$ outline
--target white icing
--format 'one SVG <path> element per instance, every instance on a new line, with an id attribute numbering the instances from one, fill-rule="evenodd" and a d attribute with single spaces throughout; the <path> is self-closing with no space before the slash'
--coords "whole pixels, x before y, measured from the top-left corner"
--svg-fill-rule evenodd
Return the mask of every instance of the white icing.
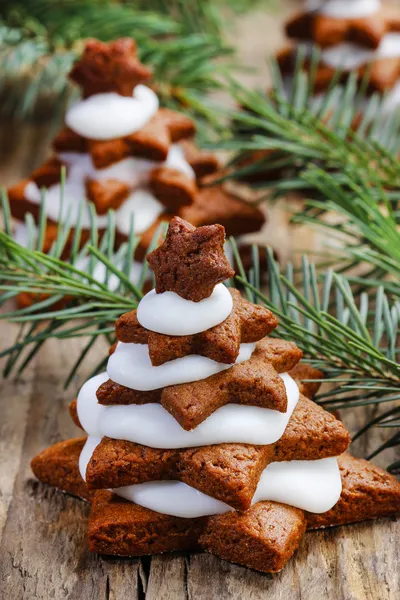
<path id="1" fill-rule="evenodd" d="M 82 450 L 79 459 L 79 471 L 81 476 L 84 481 L 86 481 L 86 474 L 87 466 L 92 456 L 95 449 L 100 442 L 102 438 L 94 436 L 88 436 L 88 437 Z"/>
<path id="2" fill-rule="evenodd" d="M 199 302 L 194 302 L 183 298 L 174 292 L 168 291 L 158 295 L 153 289 L 143 297 L 138 306 L 137 315 L 139 323 L 145 328 L 158 333 L 167 335 L 180 336 L 190 335 L 205 331 L 221 323 L 228 317 L 232 310 L 233 302 L 232 297 L 228 289 L 222 283 L 215 286 L 212 295 Z"/>
<path id="3" fill-rule="evenodd" d="M 151 447 L 168 449 L 200 446 L 224 443 L 244 443 L 262 445 L 275 443 L 283 434 L 299 398 L 298 386 L 288 374 L 281 375 L 285 385 L 288 401 L 287 412 L 283 413 L 265 408 L 232 404 L 227 405 L 217 410 L 193 430 L 185 431 L 173 417 L 159 404 L 102 406 L 97 403 L 96 390 L 103 381 L 108 378 L 104 372 L 92 385 L 93 378 L 83 386 L 79 394 L 77 407 L 78 415 L 83 427 L 89 434 L 134 442 Z"/>
<path id="4" fill-rule="evenodd" d="M 133 226 L 134 232 L 138 234 L 142 233 L 151 226 L 162 212 L 164 212 L 164 207 L 150 191 L 145 189 L 139 189 L 132 192 L 117 211 L 116 218 L 116 225 L 118 230 L 125 235 L 129 235 L 130 229 L 131 215 L 134 215 Z"/>
<path id="5" fill-rule="evenodd" d="M 376 12 L 380 9 L 381 3 L 379 0 L 308 0 L 306 3 L 306 9 L 310 11 L 313 10 L 318 10 L 318 13 L 334 18 L 343 19 L 361 18 L 372 14 Z"/>
<path id="6" fill-rule="evenodd" d="M 97 400 L 96 392 L 101 385 L 108 380 L 108 376 L 106 372 L 103 372 L 87 380 L 80 390 L 77 399 L 77 412 L 81 426 L 86 432 L 88 434 L 92 436 L 98 436 L 100 429 L 98 423 L 99 420 L 106 409 L 106 406 L 99 404 Z"/>
<path id="7" fill-rule="evenodd" d="M 315 513 L 322 513 L 331 509 L 339 499 L 342 488 L 339 466 L 336 458 L 325 458 L 311 461 L 295 461 L 272 463 L 266 467 L 261 476 L 253 499 L 253 503 L 263 500 L 269 500 L 283 503 Z"/>
<path id="8" fill-rule="evenodd" d="M 14 240 L 21 246 L 27 249 L 29 240 L 28 234 L 28 230 L 26 224 L 24 223 L 18 222 L 20 223 L 17 223 L 14 229 Z"/>
<path id="9" fill-rule="evenodd" d="M 321 51 L 321 60 L 329 66 L 335 69 L 352 70 L 369 63 L 373 58 L 375 53 L 373 51 L 350 42 L 344 42 Z"/>
<path id="10" fill-rule="evenodd" d="M 375 53 L 375 58 L 379 59 L 384 58 L 395 58 L 400 57 L 400 33 L 392 32 L 386 34 L 382 39 L 380 44 Z"/>
<path id="11" fill-rule="evenodd" d="M 159 106 L 157 95 L 149 88 L 143 85 L 138 85 L 134 90 L 132 97 L 125 97 L 113 92 L 97 94 L 79 102 L 70 108 L 67 112 L 65 120 L 68 127 L 83 137 L 98 140 L 107 140 L 127 136 L 141 129 L 154 115 L 157 111 Z"/>
<path id="12" fill-rule="evenodd" d="M 120 181 L 134 188 L 145 183 L 148 178 L 150 171 L 160 165 L 157 162 L 139 158 L 128 157 L 105 168 L 95 170 L 93 178 L 100 181 L 112 179 Z"/>
<path id="13" fill-rule="evenodd" d="M 89 228 L 91 223 L 89 207 L 85 187 L 82 181 L 75 179 L 73 180 L 67 180 L 63 188 L 63 206 L 61 212 L 61 185 L 57 184 L 50 186 L 45 192 L 45 212 L 49 219 L 55 222 L 69 222 L 72 226 L 78 222 L 78 215 L 81 209 L 81 223 L 83 228 Z M 24 194 L 26 199 L 35 204 L 40 204 L 41 200 L 41 193 L 37 185 L 33 182 L 29 182 L 25 187 Z M 96 218 L 96 223 L 99 228 L 106 228 L 108 221 L 107 215 L 98 215 Z M 82 203 L 82 210 L 80 207 Z"/>
<path id="14" fill-rule="evenodd" d="M 105 283 L 106 279 L 107 268 L 102 262 L 98 261 L 95 265 L 92 275 L 93 278 L 100 283 Z M 133 261 L 131 266 L 131 270 L 129 276 L 129 280 L 134 283 L 138 282 L 141 274 L 143 265 L 139 262 Z M 110 291 L 116 291 L 120 285 L 121 281 L 114 273 L 108 272 L 108 281 L 107 286 Z M 79 271 L 88 272 L 89 268 L 90 260 L 88 257 L 84 257 L 76 262 L 75 266 Z M 115 263 L 115 258 L 114 256 L 113 261 L 118 268 L 122 268 L 123 266 L 122 262 Z"/>
<path id="15" fill-rule="evenodd" d="M 195 179 L 195 172 L 186 160 L 185 157 L 183 148 L 177 144 L 171 144 L 168 155 L 166 160 L 163 164 L 168 167 L 173 168 L 183 173 L 192 179 Z"/>
<path id="16" fill-rule="evenodd" d="M 350 42 L 345 42 L 326 49 L 322 50 L 321 54 L 321 58 L 324 63 L 336 69 L 341 68 L 344 70 L 352 70 L 368 64 L 372 61 L 385 58 L 395 58 L 400 57 L 400 33 L 388 33 L 383 38 L 379 46 L 376 50 L 371 50 Z"/>
<path id="17" fill-rule="evenodd" d="M 397 110 L 400 105 L 400 79 L 396 84 L 394 88 L 388 93 L 383 103 L 383 112 L 388 115 L 392 113 L 393 111 Z"/>
<path id="18" fill-rule="evenodd" d="M 218 363 L 206 357 L 195 355 L 190 355 L 167 362 L 159 366 L 152 366 L 147 345 L 119 342 L 115 351 L 109 358 L 107 369 L 110 379 L 119 384 L 135 390 L 146 391 L 163 388 L 167 386 L 201 380 L 231 367 L 233 365 Z M 255 349 L 255 344 L 241 344 L 239 355 L 236 360 L 235 364 L 248 360 Z"/>
<path id="19" fill-rule="evenodd" d="M 126 486 L 111 490 L 127 500 L 160 513 L 186 518 L 195 518 L 201 516 L 212 515 L 224 513 L 233 509 L 223 502 L 209 496 L 184 483 L 177 481 L 156 481 L 139 484 Z"/>
<path id="20" fill-rule="evenodd" d="M 272 463 L 264 470 L 259 481 L 252 503 L 263 501 L 276 501 L 314 513 L 323 513 L 329 510 L 336 504 L 340 497 L 342 485 L 338 463 L 336 458 L 327 458 L 311 461 L 296 461 Z M 184 518 L 194 518 L 209 515 L 225 513 L 234 509 L 227 504 L 211 497 L 182 482 L 176 481 L 155 481 L 118 488 L 113 490 L 117 495 L 157 512 Z"/>

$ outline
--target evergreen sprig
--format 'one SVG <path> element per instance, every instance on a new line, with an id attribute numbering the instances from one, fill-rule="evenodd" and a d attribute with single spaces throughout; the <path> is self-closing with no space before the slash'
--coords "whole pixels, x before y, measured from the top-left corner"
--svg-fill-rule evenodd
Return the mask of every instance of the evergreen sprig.
<path id="1" fill-rule="evenodd" d="M 351 408 L 374 405 L 378 408 L 388 403 L 389 409 L 384 412 L 379 411 L 372 421 L 367 423 L 355 434 L 354 439 L 373 426 L 397 428 L 400 412 L 400 371 L 398 342 L 399 338 L 400 302 L 390 302 L 381 286 L 374 295 L 364 292 L 357 298 L 353 295 L 349 282 L 346 278 L 330 269 L 318 278 L 315 266 L 303 255 L 301 272 L 296 276 L 294 267 L 290 262 L 283 273 L 274 258 L 272 250 L 267 247 L 268 261 L 268 283 L 266 291 L 260 287 L 258 248 L 253 247 L 253 266 L 248 275 L 239 266 L 240 274 L 237 278 L 244 287 L 251 301 L 263 304 L 273 311 L 280 321 L 275 335 L 295 342 L 303 351 L 306 360 L 324 372 L 324 382 L 334 384 L 332 388 L 317 395 L 315 400 L 330 410 Z M 372 453 L 371 457 L 385 449 L 400 444 L 400 434 L 398 429 L 394 434 Z M 235 258 L 240 261 L 236 245 L 232 239 Z M 389 470 L 396 471 L 400 465 L 396 463 L 389 466 Z"/>
<path id="2" fill-rule="evenodd" d="M 400 113 L 395 111 L 389 115 L 385 109 L 386 99 L 376 94 L 368 97 L 364 86 L 357 86 L 355 77 L 350 76 L 346 84 L 342 86 L 337 86 L 338 72 L 325 95 L 316 101 L 311 77 L 299 67 L 293 78 L 290 95 L 281 79 L 277 68 L 272 69 L 275 74 L 274 87 L 270 95 L 246 89 L 235 82 L 231 82 L 232 95 L 241 108 L 230 113 L 234 132 L 230 139 L 217 142 L 214 146 L 234 153 L 231 165 L 230 177 L 240 178 L 246 175 L 265 173 L 265 178 L 256 186 L 272 190 L 271 197 L 278 197 L 292 190 L 304 193 L 317 192 L 308 181 L 303 180 L 303 173 L 313 165 L 327 172 L 337 171 L 337 180 L 347 186 L 346 170 L 356 171 L 378 189 L 383 188 L 389 190 L 394 201 L 400 198 L 400 166 L 396 156 L 400 149 Z M 253 152 L 269 152 L 258 160 L 249 162 Z M 273 177 L 278 168 L 278 177 Z"/>
<path id="3" fill-rule="evenodd" d="M 363 427 L 384 426 L 392 433 L 398 420 L 400 393 L 399 387 L 400 367 L 397 362 L 400 308 L 400 302 L 391 303 L 381 287 L 372 296 L 364 292 L 356 300 L 345 277 L 329 269 L 323 276 L 321 288 L 314 266 L 304 257 L 300 276 L 296 276 L 293 266 L 289 264 L 285 272 L 281 272 L 272 254 L 268 250 L 268 267 L 269 281 L 267 291 L 262 290 L 257 246 L 253 248 L 253 268 L 246 276 L 235 242 L 231 240 L 238 267 L 237 282 L 244 286 L 250 300 L 264 303 L 278 316 L 280 324 L 276 335 L 296 342 L 303 351 L 305 358 L 324 371 L 327 381 L 335 384 L 334 390 L 318 395 L 317 400 L 330 409 L 372 405 L 390 407 Z M 0 313 L 0 317 L 21 324 L 15 344 L 1 351 L 0 356 L 7 356 L 5 375 L 22 372 L 46 340 L 53 338 L 62 339 L 87 335 L 88 341 L 67 379 L 68 384 L 97 339 L 105 336 L 109 345 L 114 341 L 114 322 L 119 315 L 136 307 L 147 273 L 144 265 L 138 284 L 131 283 L 130 272 L 136 243 L 132 221 L 129 240 L 113 258 L 115 226 L 113 212 L 109 213 L 109 224 L 100 244 L 93 219 L 90 239 L 79 252 L 81 228 L 78 222 L 72 244 L 71 259 L 67 262 L 60 258 L 70 234 L 69 224 L 60 224 L 57 240 L 48 255 L 41 252 L 45 223 L 43 206 L 38 232 L 34 228 L 32 219 L 27 216 L 28 248 L 22 247 L 11 237 L 11 220 L 7 200 L 4 194 L 5 231 L 0 233 L 0 307 L 22 292 L 37 296 L 37 303 L 27 307 Z M 116 284 L 112 288 L 106 278 L 102 284 L 93 277 L 97 264 L 104 265 L 107 273 L 116 277 Z M 398 434 L 396 430 L 376 452 L 399 443 Z M 80 266 L 82 259 L 88 261 L 85 270 Z M 95 370 L 105 367 L 106 357 Z"/>

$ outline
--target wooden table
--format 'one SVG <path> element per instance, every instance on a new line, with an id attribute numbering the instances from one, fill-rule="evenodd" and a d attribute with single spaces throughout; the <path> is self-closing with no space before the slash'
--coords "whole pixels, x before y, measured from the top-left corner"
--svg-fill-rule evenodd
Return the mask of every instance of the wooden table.
<path id="1" fill-rule="evenodd" d="M 394 600 L 400 597 L 399 563 L 400 555 L 400 520 L 386 519 L 307 534 L 296 554 L 280 575 L 272 576 L 262 575 L 205 554 L 159 556 L 141 559 L 113 559 L 96 556 L 88 551 L 85 537 L 88 506 L 35 481 L 29 467 L 30 459 L 45 447 L 60 440 L 79 435 L 68 414 L 68 404 L 87 377 L 94 362 L 106 353 L 106 347 L 101 345 L 93 350 L 80 374 L 67 391 L 63 389 L 64 380 L 85 340 L 78 339 L 60 343 L 50 340 L 42 349 L 20 379 L 3 381 L 0 399 L 0 600 L 11 600 L 308 600 Z M 51 135 L 46 128 L 28 127 L 23 130 L 3 124 L 0 163 L 1 184 L 12 183 L 40 163 L 46 151 L 43 141 Z M 240 46 L 248 63 L 259 64 L 266 52 L 261 44 L 267 25 L 278 18 L 257 14 L 241 20 Z M 270 223 L 263 236 L 270 242 L 279 241 L 285 258 L 293 247 L 305 245 L 304 231 L 288 229 L 288 211 L 280 206 L 270 211 Z M 376 446 L 385 433 L 376 429 L 351 448 L 354 454 L 363 455 Z M 17 327 L 0 322 L 0 348 L 10 345 L 16 335 Z M 346 424 L 352 431 L 367 417 L 366 410 L 360 409 L 343 415 Z M 265 48 L 279 43 L 279 28 L 274 26 L 271 39 L 265 41 Z M 383 465 L 396 457 L 395 451 L 388 451 L 376 461 Z M 310 245 L 318 246 L 319 241 L 312 237 Z M 262 40 L 254 47 L 254 39 Z"/>

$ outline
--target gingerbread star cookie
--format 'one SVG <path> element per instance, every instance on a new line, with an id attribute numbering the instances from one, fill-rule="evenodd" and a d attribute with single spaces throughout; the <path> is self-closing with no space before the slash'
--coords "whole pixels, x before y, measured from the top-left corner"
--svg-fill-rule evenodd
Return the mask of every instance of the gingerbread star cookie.
<path id="1" fill-rule="evenodd" d="M 256 349 L 249 360 L 198 382 L 194 382 L 170 386 L 166 388 L 149 391 L 141 391 L 133 390 L 109 380 L 102 384 L 97 391 L 98 402 L 103 405 L 160 403 L 176 420 L 184 430 L 190 430 L 195 428 L 217 409 L 227 404 L 232 403 L 268 408 L 285 413 L 287 406 L 287 398 L 285 388 L 278 373 L 289 372 L 290 374 L 301 358 L 302 352 L 292 343 L 272 338 L 265 338 L 257 343 Z M 301 377 L 307 372 L 307 379 L 321 378 L 321 373 L 316 370 L 302 370 Z M 309 384 L 299 386 L 302 392 L 309 395 L 316 389 Z"/>
<path id="2" fill-rule="evenodd" d="M 221 225 L 211 225 L 197 228 L 177 216 L 171 220 L 165 241 L 161 246 L 148 255 L 147 259 L 155 275 L 157 293 L 162 293 L 166 291 L 173 291 L 185 299 L 197 302 L 209 297 L 217 284 L 233 276 L 234 272 L 229 263 L 224 253 L 225 231 Z"/>
<path id="3" fill-rule="evenodd" d="M 86 42 L 84 51 L 81 57 L 74 65 L 68 77 L 81 87 L 84 98 L 100 93 L 115 92 L 123 96 L 131 96 L 135 87 L 139 84 L 149 79 L 151 71 L 143 65 L 137 57 L 136 44 L 132 38 L 120 38 L 113 42 L 105 43 L 95 39 L 91 39 Z"/>
<path id="4" fill-rule="evenodd" d="M 137 310 L 132 311 L 121 316 L 116 322 L 116 335 L 118 340 L 127 343 L 137 343 L 148 344 L 150 359 L 155 367 L 171 360 L 192 354 L 202 355 L 221 363 L 230 364 L 234 363 L 239 354 L 241 343 L 251 343 L 256 342 L 270 333 L 278 324 L 276 317 L 265 307 L 253 304 L 242 297 L 239 291 L 231 288 L 230 292 L 233 299 L 233 308 L 227 319 L 220 324 L 198 334 L 179 336 L 164 335 L 144 329 L 137 320 Z"/>
<path id="5" fill-rule="evenodd" d="M 398 13 L 390 7 L 382 7 L 372 14 L 358 18 L 341 18 L 328 16 L 317 10 L 298 14 L 287 23 L 286 32 L 289 37 L 304 41 L 312 41 L 323 48 L 346 42 L 352 42 L 370 48 L 377 48 L 383 37 L 388 32 L 400 30 L 400 18 Z"/>

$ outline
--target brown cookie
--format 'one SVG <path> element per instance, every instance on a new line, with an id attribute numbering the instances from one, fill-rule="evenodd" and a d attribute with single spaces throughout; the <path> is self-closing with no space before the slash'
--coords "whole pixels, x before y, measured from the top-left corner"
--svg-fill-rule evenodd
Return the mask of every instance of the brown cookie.
<path id="1" fill-rule="evenodd" d="M 31 461 L 31 468 L 36 477 L 42 482 L 73 495 L 90 501 L 94 493 L 90 491 L 81 477 L 78 465 L 79 457 L 86 440 L 86 438 L 75 438 L 60 442 L 44 450 Z"/>
<path id="2" fill-rule="evenodd" d="M 178 422 L 186 430 L 194 429 L 218 408 L 229 403 L 247 404 L 269 408 L 283 412 L 287 406 L 286 392 L 282 380 L 277 375 L 276 371 L 281 372 L 290 371 L 300 359 L 302 354 L 295 344 L 270 338 L 265 338 L 258 343 L 255 351 L 250 359 L 227 370 L 197 382 L 186 383 L 148 392 L 143 392 L 132 390 L 109 380 L 100 386 L 97 392 L 97 397 L 100 404 L 110 405 L 123 404 L 141 404 L 151 402 L 159 402 Z"/>
<path id="3" fill-rule="evenodd" d="M 338 525 L 397 514 L 400 512 L 400 482 L 384 470 L 365 460 L 356 458 L 346 453 L 339 457 L 339 464 L 343 488 L 340 499 L 332 509 L 322 514 L 307 513 L 307 528 L 314 529 Z"/>
<path id="4" fill-rule="evenodd" d="M 116 138 L 118 139 L 104 140 L 95 140 L 87 139 L 87 148 L 88 152 L 91 156 L 92 161 L 96 169 L 102 169 L 107 167 L 128 157 L 131 153 L 129 146 L 125 140 L 125 138 Z"/>
<path id="5" fill-rule="evenodd" d="M 127 343 L 135 343 L 148 344 L 150 358 L 153 366 L 158 366 L 166 362 L 192 354 L 204 356 L 221 363 L 233 364 L 239 355 L 240 344 L 257 342 L 270 333 L 278 324 L 276 317 L 266 308 L 252 303 L 242 297 L 238 290 L 229 288 L 233 299 L 233 309 L 225 321 L 218 325 L 198 334 L 183 336 L 172 336 L 160 334 L 145 329 L 138 323 L 136 310 L 124 314 L 116 321 L 116 336 L 118 340 Z"/>
<path id="6" fill-rule="evenodd" d="M 15 185 L 8 188 L 7 191 L 11 214 L 16 220 L 25 221 L 25 213 L 30 213 L 36 222 L 39 218 L 40 206 L 31 202 L 25 198 L 25 189 L 30 180 L 25 179 Z"/>
<path id="7" fill-rule="evenodd" d="M 166 238 L 162 245 L 147 256 L 148 262 L 154 273 L 156 281 L 156 292 L 173 291 L 185 299 L 197 302 L 210 296 L 216 284 L 224 281 L 235 275 L 224 253 L 225 231 L 221 225 L 214 225 L 196 228 L 189 223 L 178 217 L 174 217 L 170 222 Z"/>
<path id="8" fill-rule="evenodd" d="M 87 140 L 88 150 L 97 169 L 101 169 L 109 166 L 128 157 L 136 157 L 160 162 L 167 159 L 171 144 L 184 138 L 193 135 L 195 129 L 193 121 L 188 117 L 169 109 L 161 108 L 142 128 L 126 137 L 103 141 L 99 140 Z"/>
<path id="9" fill-rule="evenodd" d="M 317 10 L 311 12 L 301 13 L 292 18 L 286 25 L 286 32 L 289 37 L 305 41 L 313 41 L 321 47 L 329 47 L 345 42 L 350 42 L 371 48 L 377 48 L 384 35 L 390 31 L 400 31 L 400 15 L 390 8 L 383 7 L 375 13 L 360 18 L 346 19 L 330 17 L 322 14 Z"/>
<path id="10" fill-rule="evenodd" d="M 85 153 L 87 148 L 87 140 L 78 134 L 67 127 L 64 127 L 56 136 L 53 141 L 53 149 L 58 152 Z"/>
<path id="11" fill-rule="evenodd" d="M 103 554 L 111 554 L 125 556 L 138 556 L 180 550 L 197 550 L 201 548 L 222 558 L 265 572 L 274 572 L 280 570 L 290 558 L 297 547 L 305 531 L 305 520 L 302 511 L 276 503 L 269 502 L 259 503 L 244 514 L 234 513 L 194 519 L 187 519 L 163 515 L 123 500 L 108 492 L 97 492 L 93 503 L 88 526 L 88 542 L 90 550 Z"/>
<path id="12" fill-rule="evenodd" d="M 172 143 L 176 143 L 191 137 L 195 134 L 196 129 L 194 121 L 191 118 L 184 114 L 168 108 L 159 108 L 156 117 L 162 121 L 169 131 L 170 138 Z"/>
<path id="13" fill-rule="evenodd" d="M 358 83 L 362 83 L 368 70 L 368 91 L 383 93 L 392 89 L 397 82 L 400 76 L 400 58 L 389 58 L 376 59 L 370 64 L 358 68 L 354 70 L 341 72 L 337 83 L 345 83 L 351 74 L 355 74 Z M 314 91 L 317 93 L 326 91 L 329 87 L 334 79 L 337 80 L 337 70 L 325 64 L 321 60 L 315 69 L 313 67 L 313 81 Z M 277 53 L 277 61 L 280 69 L 283 75 L 291 75 L 294 73 L 297 51 L 294 47 L 288 47 Z M 303 65 L 303 69 L 310 74 L 311 66 L 311 62 L 307 58 Z"/>
<path id="14" fill-rule="evenodd" d="M 179 170 L 170 168 L 166 166 L 161 166 L 151 171 L 149 181 L 149 185 L 150 189 L 156 197 L 165 207 L 170 213 L 175 213 L 183 206 L 189 205 L 195 200 L 197 193 L 197 187 L 195 181 Z"/>
<path id="15" fill-rule="evenodd" d="M 205 529 L 199 539 L 202 549 L 221 558 L 262 572 L 275 573 L 283 569 L 298 547 L 305 532 L 305 521 L 303 511 L 289 506 L 273 502 L 259 502 L 244 513 L 238 513 L 232 512 L 209 517 Z"/>
<path id="16" fill-rule="evenodd" d="M 171 144 L 191 136 L 195 134 L 195 126 L 193 121 L 187 116 L 170 109 L 164 108 L 160 108 L 154 116 L 142 129 L 127 137 L 125 139 L 133 155 L 156 161 L 166 161 Z"/>
<path id="17" fill-rule="evenodd" d="M 179 214 L 182 218 L 197 226 L 218 223 L 224 227 L 228 236 L 238 236 L 259 231 L 265 223 L 265 217 L 263 212 L 255 205 L 242 199 L 238 196 L 233 194 L 220 185 L 201 188 L 196 196 L 195 202 L 189 206 L 182 207 Z"/>
<path id="18" fill-rule="evenodd" d="M 94 39 L 87 40 L 82 56 L 75 62 L 68 77 L 81 87 L 84 99 L 95 94 L 110 92 L 115 92 L 123 96 L 131 96 L 135 86 L 149 79 L 152 72 L 140 62 L 137 56 L 136 45 L 133 39 L 126 37 L 107 43 Z"/>
<path id="19" fill-rule="evenodd" d="M 52 185 L 60 183 L 61 177 L 61 171 L 64 164 L 56 157 L 51 157 L 43 163 L 40 167 L 33 171 L 30 177 L 31 180 L 34 181 L 39 188 L 44 187 L 48 188 Z"/>
<path id="20" fill-rule="evenodd" d="M 263 470 L 269 463 L 296 460 L 316 460 L 339 455 L 347 449 L 350 441 L 349 435 L 340 421 L 308 399 L 302 396 L 281 439 L 273 445 L 257 446 L 246 444 L 226 444 L 174 450 L 154 449 L 127 441 L 104 438 L 94 452 L 87 468 L 86 477 L 89 488 L 114 488 L 151 481 L 164 480 L 178 480 L 241 511 L 249 508 Z"/>
<path id="21" fill-rule="evenodd" d="M 88 546 L 92 552 L 122 556 L 140 556 L 175 551 L 195 551 L 200 549 L 198 539 L 204 527 L 207 517 L 195 519 L 185 519 L 161 514 L 127 501 L 107 491 L 102 491 L 95 494 L 88 523 Z"/>
<path id="22" fill-rule="evenodd" d="M 305 363 L 299 363 L 291 370 L 290 375 L 298 382 L 300 393 L 311 399 L 318 391 L 322 382 L 318 380 L 323 379 L 323 372 Z"/>
<path id="23" fill-rule="evenodd" d="M 194 171 L 197 179 L 201 179 L 206 176 L 214 173 L 220 168 L 220 162 L 214 153 L 198 148 L 192 140 L 186 140 L 181 143 L 181 145 L 184 151 L 185 158 L 186 160 Z"/>
<path id="24" fill-rule="evenodd" d="M 88 179 L 86 182 L 86 190 L 89 200 L 95 204 L 97 214 L 101 215 L 106 214 L 111 209 L 117 210 L 121 206 L 128 196 L 130 192 L 129 186 L 117 180 L 108 180 L 100 181 Z"/>

